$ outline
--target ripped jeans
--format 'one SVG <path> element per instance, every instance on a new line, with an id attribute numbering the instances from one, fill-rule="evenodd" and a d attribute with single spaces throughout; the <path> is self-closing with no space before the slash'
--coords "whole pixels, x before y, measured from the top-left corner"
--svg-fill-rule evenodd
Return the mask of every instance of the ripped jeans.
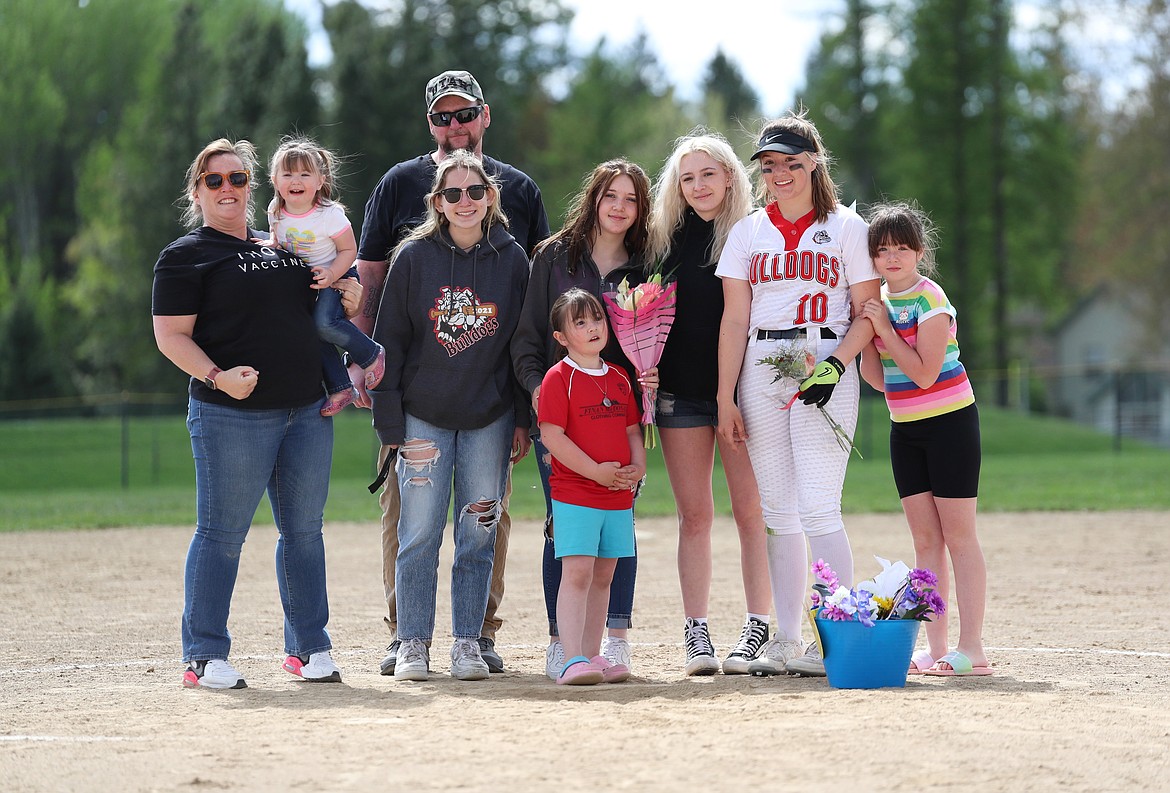
<path id="1" fill-rule="evenodd" d="M 407 413 L 405 419 L 405 441 L 398 451 L 397 474 L 402 510 L 398 525 L 399 549 L 395 566 L 399 639 L 432 639 L 434 630 L 439 552 L 450 507 L 453 482 L 455 499 L 454 556 L 451 574 L 452 627 L 453 637 L 478 639 L 488 600 L 494 553 L 496 527 L 501 509 L 515 424 L 511 410 L 486 427 L 472 430 L 450 430 L 434 426 Z"/>

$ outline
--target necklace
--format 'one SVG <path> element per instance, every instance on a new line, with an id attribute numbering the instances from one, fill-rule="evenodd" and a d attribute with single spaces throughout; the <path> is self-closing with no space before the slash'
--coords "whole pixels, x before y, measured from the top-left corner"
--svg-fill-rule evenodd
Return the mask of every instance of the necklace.
<path id="1" fill-rule="evenodd" d="M 603 398 L 601 403 L 604 407 L 608 408 L 613 406 L 613 402 L 608 398 L 608 386 L 603 386 L 597 383 L 597 381 L 593 375 L 588 375 L 590 380 L 595 384 L 602 393 Z M 607 380 L 604 374 L 600 376 L 603 383 Z"/>

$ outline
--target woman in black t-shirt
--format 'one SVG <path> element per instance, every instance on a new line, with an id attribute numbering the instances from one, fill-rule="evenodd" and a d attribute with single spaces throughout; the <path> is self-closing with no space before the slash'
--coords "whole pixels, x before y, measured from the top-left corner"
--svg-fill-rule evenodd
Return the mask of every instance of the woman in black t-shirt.
<path id="1" fill-rule="evenodd" d="M 185 687 L 244 688 L 244 677 L 227 661 L 231 644 L 227 621 L 242 547 L 261 496 L 267 489 L 279 535 L 276 546 L 277 579 L 284 612 L 285 670 L 311 681 L 340 681 L 340 672 L 331 659 L 322 524 L 332 453 L 332 421 L 318 413 L 325 396 L 320 379 L 320 347 L 313 322 L 314 293 L 309 268 L 292 253 L 256 243 L 263 235 L 249 226 L 256 152 L 250 142 L 221 139 L 206 145 L 188 169 L 184 197 L 188 205 L 183 218 L 193 230 L 164 248 L 154 268 L 153 307 L 155 340 L 163 354 L 191 377 L 188 422 L 196 468 L 197 526 L 186 557 L 182 635 Z M 360 286 L 342 284 L 343 302 L 354 311 Z"/>
<path id="2" fill-rule="evenodd" d="M 763 517 L 755 478 L 746 451 L 717 437 L 717 361 L 719 330 L 724 306 L 722 285 L 714 270 L 731 227 L 751 211 L 751 188 L 746 172 L 726 140 L 715 134 L 695 134 L 679 139 L 656 184 L 651 243 L 662 273 L 678 283 L 676 317 L 659 364 L 660 381 L 655 418 L 662 440 L 662 452 L 679 514 L 678 566 L 684 613 L 685 674 L 712 675 L 720 669 L 707 625 L 711 577 L 711 532 L 715 513 L 711 485 L 715 450 L 718 446 L 740 540 L 742 577 L 747 609 L 739 640 L 722 664 L 724 674 L 744 674 L 768 637 L 770 593 Z"/>

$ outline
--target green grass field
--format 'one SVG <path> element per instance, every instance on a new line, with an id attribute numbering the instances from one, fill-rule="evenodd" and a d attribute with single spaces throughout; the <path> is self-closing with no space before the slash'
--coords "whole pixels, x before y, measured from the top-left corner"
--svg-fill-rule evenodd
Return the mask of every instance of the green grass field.
<path id="1" fill-rule="evenodd" d="M 134 418 L 127 424 L 123 456 L 123 424 L 116 418 L 0 421 L 0 531 L 39 529 L 188 524 L 194 521 L 194 476 L 189 442 L 182 415 Z M 993 511 L 1042 510 L 1170 509 L 1170 451 L 1127 440 L 1117 452 L 1112 438 L 1065 421 L 981 407 L 983 450 L 980 509 Z M 379 514 L 376 498 L 365 489 L 373 475 L 376 446 L 367 411 L 346 410 L 335 422 L 336 438 L 327 520 L 376 521 Z M 843 499 L 846 512 L 888 512 L 900 509 L 890 473 L 887 448 L 888 416 L 880 399 L 865 399 L 856 443 L 866 459 L 851 461 Z M 511 512 L 520 519 L 543 517 L 544 505 L 534 461 L 530 455 L 514 470 Z M 671 515 L 675 507 L 659 452 L 649 454 L 648 483 L 638 503 L 639 515 Z M 717 510 L 729 512 L 725 488 L 716 487 Z M 258 519 L 271 522 L 266 500 L 258 510 Z"/>

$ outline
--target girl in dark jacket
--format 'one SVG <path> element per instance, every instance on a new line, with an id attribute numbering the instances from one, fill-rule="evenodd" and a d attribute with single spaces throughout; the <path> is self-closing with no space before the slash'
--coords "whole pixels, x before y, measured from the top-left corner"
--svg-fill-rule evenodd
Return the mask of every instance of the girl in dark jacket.
<path id="1" fill-rule="evenodd" d="M 648 252 L 650 201 L 650 181 L 641 167 L 621 158 L 602 163 L 589 174 L 569 209 L 563 229 L 538 247 L 533 259 L 528 289 L 520 324 L 513 339 L 513 360 L 517 378 L 530 395 L 533 411 L 538 407 L 541 379 L 559 356 L 548 314 L 554 301 L 571 287 L 580 287 L 598 296 L 615 289 L 624 278 L 630 286 L 643 282 Z M 556 621 L 556 602 L 562 568 L 554 553 L 549 484 L 550 465 L 547 451 L 536 436 L 537 458 L 546 500 L 546 539 L 543 568 L 545 597 L 550 629 L 550 644 L 546 652 L 546 674 L 556 680 L 565 661 Z M 607 623 L 608 635 L 601 652 L 612 665 L 630 667 L 631 659 L 626 634 L 630 626 L 637 561 L 635 556 L 619 560 L 611 589 Z M 657 368 L 638 373 L 625 357 L 611 328 L 603 359 L 624 367 L 641 388 L 657 389 Z"/>

